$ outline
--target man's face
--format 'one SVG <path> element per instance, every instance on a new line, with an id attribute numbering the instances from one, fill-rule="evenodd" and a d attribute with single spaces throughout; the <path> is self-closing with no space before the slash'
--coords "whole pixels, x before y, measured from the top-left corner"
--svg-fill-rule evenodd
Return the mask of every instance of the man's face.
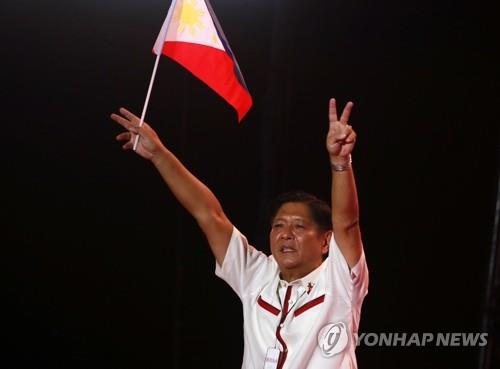
<path id="1" fill-rule="evenodd" d="M 270 240 L 271 251 L 280 268 L 284 278 L 290 277 L 294 279 L 300 278 L 308 274 L 320 265 L 323 261 L 323 257 L 328 251 L 328 240 L 331 232 L 322 232 L 314 221 L 310 213 L 308 206 L 303 203 L 297 202 L 290 202 L 282 205 L 275 216 L 271 225 Z"/>

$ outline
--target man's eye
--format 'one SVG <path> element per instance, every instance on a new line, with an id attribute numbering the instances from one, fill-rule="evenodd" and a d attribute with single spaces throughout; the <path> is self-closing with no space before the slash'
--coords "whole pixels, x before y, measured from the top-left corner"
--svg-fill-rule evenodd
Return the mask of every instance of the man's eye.
<path id="1" fill-rule="evenodd" d="M 278 224 L 274 224 L 273 227 L 274 228 L 278 228 L 282 227 L 282 224 L 280 223 L 276 223 Z"/>

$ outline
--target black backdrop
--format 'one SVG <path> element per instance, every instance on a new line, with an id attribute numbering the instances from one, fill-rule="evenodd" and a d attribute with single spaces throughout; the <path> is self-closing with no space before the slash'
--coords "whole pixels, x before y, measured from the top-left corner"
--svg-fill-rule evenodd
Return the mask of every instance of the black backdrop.
<path id="1" fill-rule="evenodd" d="M 147 117 L 170 149 L 217 194 L 230 218 L 260 249 L 267 250 L 266 204 L 277 192 L 301 187 L 328 200 L 330 180 L 324 140 L 326 134 L 328 97 L 336 96 L 342 106 L 350 99 L 356 102 L 351 121 L 359 136 L 353 159 L 358 182 L 364 243 L 371 274 L 371 287 L 363 309 L 360 332 L 479 332 L 493 219 L 498 161 L 498 127 L 492 108 L 499 105 L 493 82 L 493 51 L 485 47 L 490 30 L 481 20 L 479 7 L 461 1 L 377 1 L 213 0 L 212 4 L 240 64 L 255 104 L 241 125 L 230 107 L 199 81 L 169 59 L 162 58 Z M 147 368 L 240 367 L 242 353 L 241 310 L 237 296 L 213 274 L 214 262 L 196 224 L 176 202 L 150 164 L 129 152 L 123 152 L 113 138 L 120 130 L 108 117 L 122 105 L 140 114 L 154 60 L 151 48 L 168 9 L 169 1 L 36 1 L 20 0 L 0 4 L 2 53 L 2 231 L 1 264 L 2 298 L 0 368 Z M 462 347 L 358 347 L 360 368 L 475 368 L 479 349 Z"/>

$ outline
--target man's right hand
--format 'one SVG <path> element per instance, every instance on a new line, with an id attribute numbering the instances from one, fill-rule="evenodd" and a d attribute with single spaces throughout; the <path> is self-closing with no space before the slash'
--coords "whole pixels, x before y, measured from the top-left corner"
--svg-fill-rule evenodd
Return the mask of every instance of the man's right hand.
<path id="1" fill-rule="evenodd" d="M 133 149 L 134 140 L 138 134 L 140 137 L 136 150 L 137 153 L 146 159 L 151 160 L 160 152 L 166 148 L 164 146 L 156 133 L 147 123 L 143 122 L 142 127 L 139 127 L 140 122 L 140 118 L 123 107 L 119 109 L 119 114 L 112 113 L 110 118 L 125 128 L 128 132 L 123 132 L 116 136 L 116 140 L 125 142 L 122 147 L 126 150 Z"/>

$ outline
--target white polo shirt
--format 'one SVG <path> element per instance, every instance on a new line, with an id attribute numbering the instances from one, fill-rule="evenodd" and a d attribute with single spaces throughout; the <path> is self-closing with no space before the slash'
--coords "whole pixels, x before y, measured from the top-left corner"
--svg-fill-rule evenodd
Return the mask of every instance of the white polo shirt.
<path id="1" fill-rule="evenodd" d="M 216 263 L 216 274 L 230 285 L 242 301 L 244 318 L 244 353 L 242 369 L 263 369 L 268 349 L 275 348 L 281 351 L 277 367 L 283 369 L 348 369 L 357 368 L 355 353 L 356 342 L 354 337 L 358 330 L 362 302 L 368 291 L 368 272 L 364 252 L 356 265 L 350 271 L 346 261 L 332 236 L 329 248 L 329 257 L 316 269 L 306 276 L 290 283 L 280 279 L 278 266 L 272 255 L 268 256 L 249 245 L 247 239 L 234 227 L 222 267 Z"/>

